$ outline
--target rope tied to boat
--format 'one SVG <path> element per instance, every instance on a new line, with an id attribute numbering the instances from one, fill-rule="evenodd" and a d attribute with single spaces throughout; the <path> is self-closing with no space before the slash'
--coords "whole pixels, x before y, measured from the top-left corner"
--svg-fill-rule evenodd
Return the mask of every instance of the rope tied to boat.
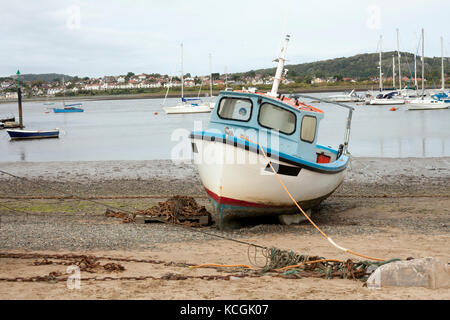
<path id="1" fill-rule="evenodd" d="M 305 212 L 294 198 L 285 185 L 275 169 L 272 164 L 266 153 L 260 143 L 252 141 L 247 136 L 241 135 L 240 137 L 245 140 L 249 142 L 257 145 L 261 151 L 261 152 L 265 159 L 268 163 L 275 176 L 289 197 L 304 216 L 315 228 L 324 237 L 335 247 L 350 254 L 358 256 L 366 259 L 384 262 L 384 259 L 377 258 L 358 253 L 349 249 L 343 247 L 337 244 L 314 223 L 313 221 Z"/>

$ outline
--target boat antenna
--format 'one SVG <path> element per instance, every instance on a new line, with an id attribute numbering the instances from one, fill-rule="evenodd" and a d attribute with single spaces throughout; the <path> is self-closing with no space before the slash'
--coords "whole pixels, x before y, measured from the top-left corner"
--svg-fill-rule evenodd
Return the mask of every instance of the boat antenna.
<path id="1" fill-rule="evenodd" d="M 279 57 L 273 61 L 278 62 L 278 63 L 274 80 L 272 88 L 270 93 L 268 93 L 269 96 L 276 97 L 278 93 L 279 84 L 280 84 L 283 72 L 285 61 L 285 56 L 287 48 L 288 43 L 290 39 L 290 35 L 286 35 L 285 39 L 285 43 L 281 50 Z"/>

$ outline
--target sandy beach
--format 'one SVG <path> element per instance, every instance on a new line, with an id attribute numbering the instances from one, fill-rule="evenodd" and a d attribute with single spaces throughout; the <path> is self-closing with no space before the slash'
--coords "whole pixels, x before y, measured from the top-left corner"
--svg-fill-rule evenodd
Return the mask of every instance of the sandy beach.
<path id="1" fill-rule="evenodd" d="M 296 225 L 256 224 L 230 231 L 221 231 L 212 226 L 201 228 L 204 233 L 174 225 L 121 223 L 120 219 L 105 217 L 105 205 L 132 212 L 150 207 L 174 195 L 190 195 L 211 211 L 211 206 L 201 184 L 194 164 L 160 160 L 154 161 L 19 162 L 1 163 L 0 170 L 26 179 L 18 179 L 4 173 L 0 174 L 0 247 L 2 253 L 75 254 L 115 258 L 158 260 L 160 263 L 116 261 L 124 267 L 124 271 L 110 271 L 81 272 L 81 285 L 79 289 L 68 289 L 66 281 L 24 282 L 12 282 L 0 281 L 0 299 L 370 299 L 433 299 L 446 300 L 450 298 L 450 289 L 439 289 L 390 287 L 377 290 L 367 289 L 360 280 L 310 278 L 286 279 L 269 275 L 209 280 L 201 276 L 228 276 L 231 270 L 204 268 L 192 269 L 187 266 L 206 263 L 225 264 L 249 264 L 247 245 L 219 238 L 214 235 L 269 247 L 275 247 L 305 254 L 343 260 L 360 260 L 333 247 L 307 222 Z M 450 158 L 353 158 L 346 179 L 332 196 L 323 202 L 311 218 L 336 242 L 357 252 L 384 259 L 435 257 L 446 263 L 450 262 Z M 0 278 L 31 277 L 48 275 L 52 272 L 66 274 L 67 265 L 55 263 L 35 265 L 36 259 L 0 258 Z M 159 279 L 133 280 L 82 280 L 84 278 L 151 276 Z M 184 280 L 170 280 L 173 275 L 189 277 Z M 89 200 L 69 198 L 70 193 Z M 264 264 L 264 256 L 258 255 L 257 262 Z M 99 259 L 102 265 L 110 261 Z M 274 179 L 274 188 L 280 187 Z M 235 275 L 243 271 L 233 270 Z"/>

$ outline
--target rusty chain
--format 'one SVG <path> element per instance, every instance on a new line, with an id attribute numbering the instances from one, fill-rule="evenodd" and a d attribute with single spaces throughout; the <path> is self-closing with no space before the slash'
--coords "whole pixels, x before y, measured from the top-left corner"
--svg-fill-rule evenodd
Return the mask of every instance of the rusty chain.
<path id="1" fill-rule="evenodd" d="M 85 281 L 101 281 L 154 280 L 183 280 L 194 279 L 211 281 L 212 280 L 229 280 L 233 277 L 238 278 L 257 277 L 261 277 L 265 275 L 287 279 L 297 279 L 305 277 L 323 278 L 327 279 L 336 278 L 359 280 L 365 281 L 370 273 L 367 270 L 371 263 L 364 261 L 355 262 L 349 259 L 344 262 L 322 262 L 307 264 L 301 267 L 294 268 L 287 271 L 279 271 L 273 268 L 257 270 L 253 269 L 249 269 L 213 267 L 216 271 L 230 273 L 227 275 L 186 275 L 170 273 L 164 275 L 160 277 L 150 276 L 130 276 L 112 277 L 108 276 L 99 278 L 97 277 L 86 277 L 79 279 Z M 121 272 L 126 269 L 119 264 L 112 262 L 104 265 L 100 265 L 99 260 L 142 263 L 161 264 L 167 266 L 186 267 L 195 265 L 186 263 L 167 262 L 158 260 L 96 256 L 89 255 L 59 254 L 17 253 L 0 253 L 0 258 L 23 259 L 43 259 L 40 261 L 35 261 L 32 265 L 49 265 L 53 264 L 70 265 L 74 264 L 79 266 L 81 271 L 93 273 L 100 267 L 109 272 Z M 10 278 L 0 277 L 0 281 L 11 282 L 51 282 L 55 283 L 68 280 L 70 276 L 64 276 L 61 272 L 55 271 L 43 276 L 21 277 Z M 301 261 L 306 261 L 318 258 L 309 256 L 293 255 L 290 251 L 288 254 L 292 256 L 290 260 L 283 257 L 283 263 L 288 265 L 292 263 L 296 260 Z M 286 252 L 273 248 L 273 252 L 278 252 L 285 256 Z M 59 260 L 69 260 L 69 262 L 57 261 L 52 261 L 48 259 Z M 280 266 L 280 260 L 271 266 Z"/>

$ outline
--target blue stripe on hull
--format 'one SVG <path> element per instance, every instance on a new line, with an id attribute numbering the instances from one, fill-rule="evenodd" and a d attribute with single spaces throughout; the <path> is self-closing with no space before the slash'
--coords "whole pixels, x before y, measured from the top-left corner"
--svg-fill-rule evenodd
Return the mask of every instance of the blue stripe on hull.
<path id="1" fill-rule="evenodd" d="M 54 113 L 63 113 L 80 112 L 85 112 L 83 111 L 85 110 L 76 108 L 70 109 L 57 109 L 55 108 L 53 109 Z"/>

